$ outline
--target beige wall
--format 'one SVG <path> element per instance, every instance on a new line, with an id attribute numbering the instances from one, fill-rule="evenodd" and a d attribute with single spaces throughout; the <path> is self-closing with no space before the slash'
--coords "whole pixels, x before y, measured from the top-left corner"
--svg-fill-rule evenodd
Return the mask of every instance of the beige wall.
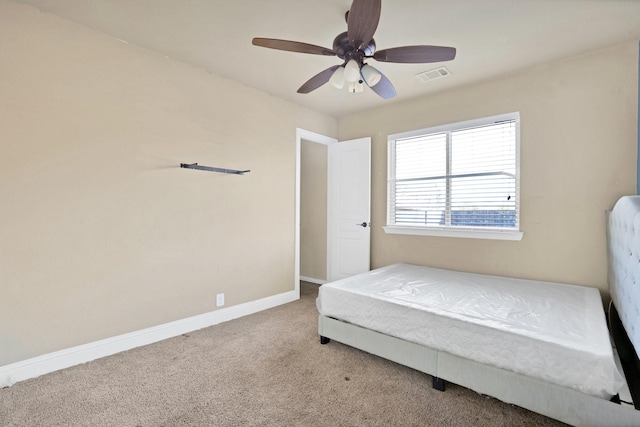
<path id="1" fill-rule="evenodd" d="M 303 140 L 301 144 L 301 189 L 300 212 L 300 274 L 305 277 L 322 281 L 326 281 L 327 265 L 327 187 L 328 147 L 323 144 Z"/>
<path id="2" fill-rule="evenodd" d="M 337 120 L 113 39 L 26 6 L 0 0 L 0 366 L 42 354 L 215 310 L 215 294 L 225 292 L 226 307 L 294 290 L 295 135 L 297 127 L 336 137 Z M 250 170 L 244 177 L 178 168 L 181 162 Z"/>
<path id="3" fill-rule="evenodd" d="M 638 83 L 638 43 L 634 42 L 567 59 L 458 89 L 349 116 L 339 121 L 339 138 L 344 139 L 372 135 L 372 224 L 378 224 L 372 231 L 372 268 L 396 262 L 406 262 L 460 270 L 588 285 L 606 289 L 606 266 L 604 212 L 622 195 L 636 193 L 636 172 Z M 385 234 L 382 227 L 386 220 L 386 189 L 387 135 L 405 131 L 504 113 L 519 111 L 521 115 L 521 227 L 525 237 L 519 242 L 395 235 Z"/>

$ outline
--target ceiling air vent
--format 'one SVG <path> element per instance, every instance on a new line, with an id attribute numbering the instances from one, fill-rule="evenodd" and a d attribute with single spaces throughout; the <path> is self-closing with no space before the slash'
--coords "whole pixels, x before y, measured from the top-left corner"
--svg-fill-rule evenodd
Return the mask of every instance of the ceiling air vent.
<path id="1" fill-rule="evenodd" d="M 415 75 L 416 78 L 423 83 L 432 80 L 438 79 L 444 77 L 448 76 L 452 73 L 445 67 L 443 66 L 438 68 L 426 71 Z"/>

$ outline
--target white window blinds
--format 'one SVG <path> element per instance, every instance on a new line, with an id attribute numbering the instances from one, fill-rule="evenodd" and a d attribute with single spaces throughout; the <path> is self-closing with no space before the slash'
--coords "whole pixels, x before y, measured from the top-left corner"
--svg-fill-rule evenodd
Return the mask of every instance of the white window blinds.
<path id="1" fill-rule="evenodd" d="M 518 140 L 518 113 L 467 122 L 437 128 L 397 135 L 389 139 L 388 225 L 445 228 L 498 229 L 518 230 L 519 225 Z"/>

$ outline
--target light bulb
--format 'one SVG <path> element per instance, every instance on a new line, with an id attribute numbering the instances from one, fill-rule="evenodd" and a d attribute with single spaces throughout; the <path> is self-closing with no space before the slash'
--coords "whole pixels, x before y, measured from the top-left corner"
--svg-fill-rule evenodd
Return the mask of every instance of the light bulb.
<path id="1" fill-rule="evenodd" d="M 351 93 L 359 93 L 363 92 L 364 88 L 364 85 L 358 81 L 354 81 L 356 82 L 349 82 L 348 91 Z"/>
<path id="2" fill-rule="evenodd" d="M 382 78 L 382 74 L 375 68 L 365 63 L 361 69 L 362 78 L 366 82 L 368 86 L 372 87 L 379 83 Z"/>
<path id="3" fill-rule="evenodd" d="M 344 79 L 348 82 L 357 82 L 360 78 L 360 68 L 358 64 L 355 60 L 351 59 L 347 63 L 344 68 Z"/>
<path id="4" fill-rule="evenodd" d="M 333 86 L 341 90 L 344 86 L 345 80 L 344 76 L 345 68 L 341 66 L 334 71 L 329 81 Z"/>

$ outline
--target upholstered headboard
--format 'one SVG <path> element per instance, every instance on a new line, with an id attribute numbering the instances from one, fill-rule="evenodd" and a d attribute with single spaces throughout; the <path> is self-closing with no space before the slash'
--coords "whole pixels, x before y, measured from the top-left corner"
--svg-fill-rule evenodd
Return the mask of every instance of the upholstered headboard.
<path id="1" fill-rule="evenodd" d="M 637 356 L 640 356 L 640 196 L 623 196 L 615 205 L 608 217 L 607 237 L 608 243 L 608 280 L 612 301 L 628 337 L 635 350 Z"/>

